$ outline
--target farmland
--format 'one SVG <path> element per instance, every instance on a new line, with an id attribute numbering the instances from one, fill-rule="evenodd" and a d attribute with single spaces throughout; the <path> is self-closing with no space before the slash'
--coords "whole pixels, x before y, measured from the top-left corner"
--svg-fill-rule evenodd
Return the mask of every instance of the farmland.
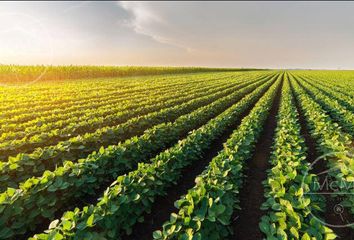
<path id="1" fill-rule="evenodd" d="M 187 239 L 302 239 L 354 239 L 354 143 L 354 71 L 219 69 L 187 68 L 130 68 L 120 69 L 105 67 L 83 67 L 49 68 L 42 79 L 43 67 L 20 67 L 14 78 L 11 68 L 0 65 L 1 91 L 0 122 L 0 239 Z M 336 188 L 325 189 L 317 187 L 328 181 L 337 183 Z M 40 81 L 31 81 L 40 75 Z"/>

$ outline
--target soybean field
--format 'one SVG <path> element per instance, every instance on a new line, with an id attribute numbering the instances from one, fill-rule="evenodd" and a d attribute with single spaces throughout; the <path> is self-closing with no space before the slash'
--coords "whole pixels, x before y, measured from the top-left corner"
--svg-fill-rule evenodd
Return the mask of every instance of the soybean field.
<path id="1" fill-rule="evenodd" d="M 250 240 L 263 239 L 294 239 L 309 240 L 354 239 L 354 71 L 287 70 L 274 70 L 188 69 L 156 70 L 136 69 L 134 74 L 123 73 L 118 76 L 116 71 L 108 68 L 104 71 L 83 69 L 75 73 L 54 69 L 43 81 L 30 82 L 32 75 L 12 81 L 12 77 L 3 73 L 6 84 L 0 85 L 0 235 L 0 239 L 38 239 L 43 240 L 80 239 L 150 239 L 207 240 L 230 239 Z M 36 70 L 28 68 L 31 74 L 37 75 Z M 17 85 L 27 80 L 31 84 Z"/>

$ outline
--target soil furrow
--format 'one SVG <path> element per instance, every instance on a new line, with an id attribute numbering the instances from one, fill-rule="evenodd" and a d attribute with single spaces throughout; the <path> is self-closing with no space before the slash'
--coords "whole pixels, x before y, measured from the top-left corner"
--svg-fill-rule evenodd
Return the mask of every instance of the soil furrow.
<path id="1" fill-rule="evenodd" d="M 240 192 L 240 204 L 241 210 L 235 211 L 233 218 L 234 220 L 233 227 L 235 239 L 249 240 L 262 239 L 263 235 L 259 229 L 258 225 L 264 213 L 260 208 L 264 200 L 264 187 L 262 183 L 267 177 L 267 173 L 266 170 L 270 167 L 269 160 L 271 152 L 271 147 L 273 143 L 273 138 L 275 131 L 277 119 L 276 118 L 279 107 L 281 92 L 283 81 L 278 89 L 262 133 L 260 138 L 255 147 L 255 152 L 253 156 L 247 164 L 245 171 L 245 180 Z"/>

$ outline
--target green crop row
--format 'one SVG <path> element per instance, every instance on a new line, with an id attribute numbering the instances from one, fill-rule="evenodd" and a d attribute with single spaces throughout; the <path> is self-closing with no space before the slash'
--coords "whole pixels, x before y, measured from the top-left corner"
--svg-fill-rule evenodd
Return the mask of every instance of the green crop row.
<path id="1" fill-rule="evenodd" d="M 132 226 L 139 221 L 143 221 L 143 213 L 149 212 L 153 203 L 157 196 L 164 195 L 166 190 L 169 186 L 174 185 L 181 176 L 182 169 L 199 160 L 203 157 L 203 152 L 210 148 L 213 141 L 217 139 L 228 127 L 232 125 L 237 118 L 258 99 L 269 86 L 271 82 L 268 82 L 243 98 L 238 102 L 200 128 L 192 132 L 188 137 L 169 149 L 156 156 L 149 164 L 140 163 L 138 169 L 132 172 L 127 175 L 119 176 L 115 182 L 106 190 L 99 202 L 95 205 L 91 205 L 86 207 L 81 210 L 77 209 L 64 213 L 61 221 L 57 220 L 51 223 L 50 228 L 47 233 L 36 235 L 33 239 L 50 239 L 54 237 L 69 239 L 96 239 L 100 238 L 117 239 L 121 239 L 122 234 L 129 234 L 132 230 Z"/>
<path id="2" fill-rule="evenodd" d="M 30 86 L 25 88 L 8 88 L 9 93 L 5 92 L 1 96 L 4 103 L 2 106 L 1 110 L 8 119 L 9 122 L 24 121 L 30 117 L 29 107 L 33 108 L 36 112 L 33 113 L 34 116 L 41 116 L 40 113 L 47 114 L 51 111 L 60 109 L 64 110 L 69 107 L 82 104 L 86 101 L 97 99 L 98 100 L 116 96 L 119 94 L 125 94 L 129 92 L 133 94 L 159 89 L 161 85 L 173 87 L 182 86 L 190 81 L 193 82 L 201 82 L 199 76 L 190 79 L 182 78 L 177 80 L 171 79 L 167 82 L 163 82 L 163 80 L 155 81 L 155 78 L 151 78 L 143 79 L 139 81 L 134 79 L 129 83 L 117 80 L 118 79 L 111 80 L 107 79 L 93 80 L 85 82 L 74 82 L 74 83 L 66 81 L 59 83 L 52 84 L 47 87 L 40 87 L 37 85 Z M 60 90 L 60 94 L 58 94 L 58 90 Z"/>
<path id="3" fill-rule="evenodd" d="M 312 80 L 314 80 L 319 83 L 326 84 L 336 91 L 339 91 L 348 96 L 350 96 L 350 94 L 354 94 L 353 85 L 354 85 L 352 80 L 354 75 L 352 71 L 300 71 L 301 75 L 303 75 Z"/>
<path id="4" fill-rule="evenodd" d="M 242 184 L 244 163 L 251 158 L 256 143 L 261 133 L 276 94 L 281 82 L 282 75 L 280 75 L 278 81 L 268 90 L 251 111 L 242 121 L 240 125 L 232 134 L 224 146 L 224 150 L 219 153 L 211 162 L 205 171 L 196 178 L 196 185 L 184 196 L 175 202 L 175 206 L 179 209 L 178 213 L 172 213 L 169 221 L 162 225 L 162 231 L 158 230 L 153 233 L 153 239 L 184 239 L 188 240 L 203 239 L 224 239 L 232 232 L 230 226 L 233 210 L 239 208 L 238 192 Z"/>
<path id="5" fill-rule="evenodd" d="M 328 97 L 337 101 L 344 107 L 353 112 L 354 112 L 354 98 L 351 96 L 349 96 L 340 91 L 336 91 L 334 87 L 329 83 L 326 83 L 323 81 L 316 80 L 312 78 L 302 78 L 305 82 L 321 91 L 321 93 L 326 95 Z"/>
<path id="6" fill-rule="evenodd" d="M 327 174 L 336 184 L 339 190 L 331 193 L 345 197 L 343 204 L 345 206 L 354 214 L 354 189 L 351 187 L 354 181 L 354 161 L 353 154 L 354 152 L 352 138 L 347 134 L 343 133 L 338 125 L 332 121 L 332 120 L 319 104 L 313 101 L 299 85 L 295 79 L 292 83 L 294 87 L 296 97 L 305 116 L 308 129 L 315 140 L 318 152 L 322 154 L 322 158 L 321 161 L 326 161 L 326 163 L 328 170 Z"/>
<path id="7" fill-rule="evenodd" d="M 166 88 L 182 87 L 191 83 L 209 84 L 210 81 L 222 81 L 227 78 L 254 74 L 253 73 L 230 73 L 226 74 L 222 73 L 214 74 L 198 74 L 182 76 L 154 77 L 120 79 L 101 79 L 77 82 L 64 81 L 59 83 L 55 83 L 47 84 L 48 87 L 42 87 L 35 85 L 24 88 L 11 88 L 7 87 L 0 97 L 3 101 L 2 108 L 3 115 L 6 119 L 0 121 L 2 123 L 20 123 L 34 118 L 40 116 L 45 116 L 53 111 L 65 111 L 71 107 L 81 105 L 92 100 L 106 99 L 109 97 L 114 98 L 121 95 L 137 94 L 145 92 L 148 93 L 160 89 L 161 87 Z M 5 102 L 11 101 L 10 104 Z"/>
<path id="8" fill-rule="evenodd" d="M 323 109 L 329 113 L 334 120 L 340 124 L 344 131 L 348 133 L 353 137 L 354 137 L 354 113 L 353 113 L 344 107 L 337 101 L 334 99 L 327 96 L 320 91 L 306 83 L 305 81 L 299 81 L 300 85 L 304 87 L 306 91 L 314 100 L 320 104 Z"/>
<path id="9" fill-rule="evenodd" d="M 246 81 L 242 84 L 226 89 L 213 89 L 223 91 L 207 91 L 205 96 L 193 95 L 183 99 L 183 103 L 179 105 L 166 107 L 165 103 L 155 105 L 155 107 L 162 106 L 157 111 L 133 118 L 122 124 L 112 127 L 107 127 L 97 130 L 93 133 L 72 138 L 67 141 L 58 144 L 54 146 L 38 149 L 33 154 L 20 154 L 14 158 L 10 158 L 7 162 L 0 164 L 0 170 L 1 178 L 0 190 L 5 190 L 7 186 L 17 188 L 19 182 L 23 181 L 33 176 L 37 176 L 41 174 L 46 170 L 54 170 L 55 166 L 60 166 L 67 160 L 75 161 L 75 160 L 86 156 L 90 153 L 99 149 L 102 145 L 106 147 L 111 144 L 115 144 L 131 137 L 140 135 L 147 129 L 163 122 L 173 121 L 180 116 L 212 102 L 254 82 L 262 79 L 262 78 L 254 80 Z"/>
<path id="10" fill-rule="evenodd" d="M 270 161 L 272 167 L 268 172 L 268 177 L 265 183 L 265 198 L 266 200 L 262 206 L 262 210 L 266 211 L 266 214 L 262 217 L 259 225 L 261 230 L 265 235 L 267 239 L 294 239 L 309 240 L 313 238 L 318 240 L 323 239 L 334 239 L 334 235 L 332 231 L 312 216 L 321 211 L 321 207 L 324 203 L 317 196 L 311 193 L 315 193 L 314 184 L 317 180 L 315 175 L 310 173 L 310 164 L 306 160 L 306 148 L 300 131 L 299 116 L 295 106 L 288 80 L 286 80 L 283 86 L 279 112 L 277 116 L 277 124 L 273 149 Z"/>
<path id="11" fill-rule="evenodd" d="M 76 88 L 75 97 L 60 99 L 53 100 L 49 103 L 42 101 L 34 101 L 27 104 L 23 103 L 17 102 L 12 111 L 2 111 L 4 119 L 0 120 L 0 123 L 5 125 L 5 128 L 0 129 L 2 133 L 20 125 L 26 126 L 38 118 L 42 119 L 46 122 L 51 119 L 50 117 L 56 116 L 59 120 L 61 115 L 73 114 L 77 111 L 95 107 L 102 106 L 122 100 L 134 99 L 134 96 L 156 95 L 157 93 L 172 89 L 189 88 L 198 85 L 205 87 L 214 83 L 222 83 L 232 79 L 238 79 L 240 75 L 235 74 L 233 75 L 224 75 L 214 78 L 211 76 L 200 79 L 202 76 L 187 78 L 183 78 L 169 82 L 157 82 L 157 83 L 141 81 L 137 84 L 131 87 L 122 86 L 112 82 L 110 89 L 96 90 L 92 89 L 89 93 L 86 89 L 89 87 L 85 85 L 73 86 Z M 26 111 L 30 106 L 35 112 Z M 62 92 L 58 95 L 62 98 L 66 94 Z M 58 84 L 61 90 L 64 87 Z M 51 92 L 54 96 L 59 94 Z M 73 95 L 73 91 L 69 94 Z M 11 115 L 15 115 L 11 119 Z M 34 90 L 29 90 L 30 92 Z"/>
<path id="12" fill-rule="evenodd" d="M 181 116 L 174 122 L 161 124 L 145 132 L 145 134 L 139 137 L 135 137 L 123 143 L 105 148 L 101 148 L 99 152 L 90 155 L 85 159 L 78 160 L 78 163 L 66 162 L 63 167 L 57 168 L 54 172 L 45 171 L 42 177 L 36 178 L 32 178 L 20 185 L 20 189 L 14 189 L 10 188 L 5 192 L 0 195 L 0 227 L 6 230 L 9 236 L 16 234 L 22 234 L 31 229 L 35 229 L 36 225 L 40 225 L 48 219 L 53 219 L 54 214 L 66 208 L 71 207 L 74 202 L 76 203 L 81 200 L 84 196 L 95 195 L 95 191 L 121 174 L 135 167 L 138 162 L 142 162 L 147 160 L 155 154 L 176 142 L 182 137 L 190 131 L 204 124 L 210 119 L 216 116 L 242 98 L 242 96 L 252 91 L 261 84 L 254 83 L 240 90 L 196 110 L 189 114 Z"/>
<path id="13" fill-rule="evenodd" d="M 134 100 L 134 96 L 130 101 L 123 101 L 118 104 L 113 104 L 108 108 L 100 108 L 96 111 L 88 110 L 87 116 L 82 116 L 74 118 L 69 118 L 65 121 L 58 121 L 50 123 L 45 122 L 39 126 L 31 127 L 28 133 L 24 132 L 19 132 L 13 136 L 17 139 L 13 140 L 3 141 L 0 145 L 0 155 L 3 160 L 10 156 L 20 152 L 21 153 L 25 153 L 30 151 L 37 147 L 41 147 L 56 144 L 60 141 L 66 140 L 81 134 L 93 132 L 99 128 L 109 126 L 113 126 L 126 121 L 133 117 L 148 113 L 151 111 L 157 111 L 161 106 L 173 106 L 184 101 L 204 94 L 209 90 L 213 91 L 213 85 L 202 88 L 195 87 L 191 89 L 185 89 L 177 91 L 172 89 L 166 92 L 156 96 L 136 97 L 140 100 Z M 6 139 L 6 134 L 2 137 Z M 12 135 L 11 131 L 8 135 Z"/>
<path id="14" fill-rule="evenodd" d="M 89 79 L 91 80 L 84 79 L 77 81 L 73 81 L 67 80 L 54 83 L 52 82 L 44 82 L 40 84 L 32 84 L 25 87 L 13 87 L 9 86 L 3 87 L 0 86 L 0 100 L 4 103 L 0 107 L 0 111 L 9 111 L 14 110 L 18 107 L 24 111 L 31 112 L 25 107 L 36 107 L 34 108 L 46 107 L 47 105 L 74 104 L 75 101 L 80 101 L 83 99 L 98 98 L 103 95 L 118 91 L 145 91 L 157 89 L 162 85 L 174 87 L 175 86 L 186 84 L 189 82 L 207 82 L 211 79 L 216 80 L 221 80 L 228 77 L 235 76 L 241 76 L 256 73 L 254 72 L 246 72 L 242 73 L 238 72 L 231 72 L 227 73 L 205 73 L 177 75 L 154 76 L 146 77 L 110 78 Z M 58 90 L 60 90 L 60 94 L 58 94 Z M 31 105 L 33 102 L 35 106 Z"/>
<path id="15" fill-rule="evenodd" d="M 101 110 L 105 110 L 104 114 L 108 114 L 111 112 L 107 110 L 113 107 L 117 104 L 129 103 L 134 104 L 150 97 L 157 97 L 176 92 L 182 87 L 163 86 L 153 91 L 129 92 L 125 94 L 116 93 L 115 97 L 110 96 L 93 101 L 87 100 L 82 103 L 78 103 L 78 104 L 69 109 L 61 109 L 65 112 L 53 114 L 53 110 L 48 116 L 43 112 L 37 112 L 41 116 L 22 123 L 15 122 L 10 124 L 6 120 L 6 125 L 1 129 L 0 134 L 8 133 L 5 139 L 2 135 L 1 140 L 5 140 L 22 137 L 31 133 L 33 136 L 32 130 L 35 130 L 35 133 L 40 131 L 51 130 L 51 128 L 47 129 L 35 128 L 38 127 L 42 127 L 44 124 L 50 126 L 64 126 L 66 120 L 74 118 L 81 119 L 85 119 L 90 116 L 95 117 L 99 116 Z M 204 88 L 210 86 L 222 84 L 222 81 L 215 81 L 214 83 L 210 81 L 207 86 L 203 83 L 194 83 L 186 84 L 182 89 L 190 90 L 193 89 Z M 99 108 L 99 112 L 92 110 Z M 38 124 L 40 122 L 43 124 Z"/>

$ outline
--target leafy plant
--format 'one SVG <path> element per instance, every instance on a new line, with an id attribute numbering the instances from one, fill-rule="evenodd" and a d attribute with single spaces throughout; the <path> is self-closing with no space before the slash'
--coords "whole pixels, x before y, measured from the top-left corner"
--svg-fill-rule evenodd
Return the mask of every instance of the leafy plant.
<path id="1" fill-rule="evenodd" d="M 262 206 L 262 210 L 266 211 L 259 224 L 260 229 L 265 235 L 267 239 L 329 239 L 334 236 L 333 231 L 315 219 L 311 213 L 320 212 L 324 205 L 323 199 L 319 198 L 315 195 L 307 193 L 316 192 L 313 188 L 314 184 L 317 180 L 316 176 L 310 173 L 310 163 L 306 161 L 306 149 L 303 138 L 300 131 L 299 117 L 290 88 L 286 74 L 285 80 L 283 85 L 276 130 L 272 154 L 270 161 L 272 168 L 268 170 L 268 179 L 264 182 L 265 188 L 265 201 Z"/>
<path id="2" fill-rule="evenodd" d="M 149 212 L 154 201 L 157 196 L 164 195 L 167 188 L 175 183 L 178 178 L 182 177 L 181 174 L 182 169 L 203 157 L 203 152 L 210 148 L 212 142 L 220 136 L 233 122 L 244 111 L 267 89 L 271 82 L 267 82 L 250 94 L 246 96 L 238 102 L 200 128 L 194 131 L 185 139 L 181 141 L 173 147 L 165 151 L 153 158 L 149 164 L 143 163 L 139 164 L 138 169 L 126 175 L 119 176 L 115 182 L 106 190 L 103 196 L 97 204 L 88 206 L 81 211 L 78 209 L 73 212 L 65 212 L 60 223 L 54 228 L 49 230 L 45 233 L 36 235 L 33 239 L 48 239 L 54 234 L 58 234 L 64 238 L 83 239 L 100 238 L 119 239 L 123 233 L 130 234 L 132 230 L 132 226 L 139 221 L 143 221 L 142 216 L 143 212 Z M 94 215 L 94 227 L 87 226 L 87 220 Z M 219 213 L 223 211 L 223 206 L 219 206 L 215 205 L 215 213 Z M 70 229 L 64 227 L 65 222 L 69 221 L 71 226 L 77 226 Z M 68 214 L 74 217 L 70 219 L 65 218 Z M 176 220 L 175 215 L 171 215 L 171 219 Z M 173 232 L 172 227 L 168 231 Z"/>
<path id="3" fill-rule="evenodd" d="M 184 196 L 175 202 L 176 209 L 179 209 L 178 213 L 172 213 L 169 221 L 163 223 L 162 230 L 154 231 L 153 239 L 223 239 L 232 233 L 230 226 L 233 210 L 239 207 L 238 191 L 242 183 L 244 162 L 251 157 L 256 142 L 262 130 L 259 126 L 263 126 L 265 122 L 272 104 L 276 91 L 280 84 L 279 79 L 259 100 L 249 114 L 242 121 L 241 125 L 235 130 L 226 143 L 223 151 L 218 154 L 211 162 L 206 170 L 196 178 L 196 185 Z"/>
<path id="4" fill-rule="evenodd" d="M 138 162 L 146 161 L 155 154 L 176 142 L 190 131 L 206 122 L 211 118 L 216 116 L 242 98 L 243 95 L 250 92 L 261 84 L 257 82 L 249 85 L 242 89 L 196 110 L 189 114 L 179 117 L 175 122 L 161 124 L 150 129 L 143 135 L 139 137 L 134 137 L 123 143 L 106 148 L 102 148 L 99 152 L 89 155 L 87 159 L 82 159 L 75 163 L 69 161 L 54 171 L 45 171 L 42 177 L 32 178 L 21 184 L 16 197 L 11 197 L 5 192 L 0 195 L 0 199 L 6 199 L 0 202 L 0 210 L 7 213 L 0 222 L 0 226 L 9 229 L 15 234 L 22 234 L 28 229 L 34 229 L 36 225 L 40 224 L 48 219 L 53 219 L 54 214 L 63 209 L 68 208 L 76 201 L 80 200 L 84 196 L 94 195 L 97 190 L 103 185 L 108 183 L 118 176 L 134 168 Z M 15 206 L 19 206 L 23 211 L 18 212 Z M 12 222 L 17 218 L 19 222 Z"/>

